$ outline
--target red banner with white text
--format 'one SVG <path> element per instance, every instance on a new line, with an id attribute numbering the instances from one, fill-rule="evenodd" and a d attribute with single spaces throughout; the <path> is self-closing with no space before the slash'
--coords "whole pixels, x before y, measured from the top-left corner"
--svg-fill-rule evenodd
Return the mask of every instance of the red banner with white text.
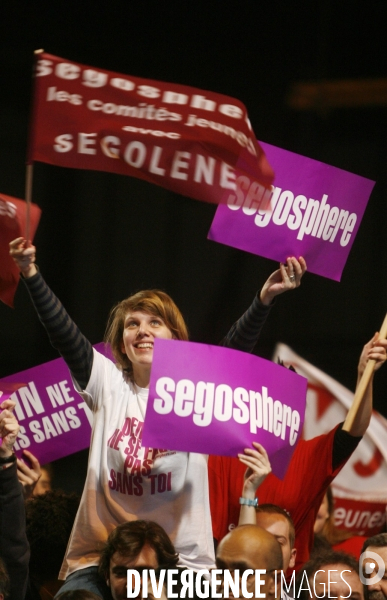
<path id="1" fill-rule="evenodd" d="M 207 202 L 220 203 L 225 196 L 224 190 L 235 189 L 235 178 L 242 174 L 268 188 L 273 180 L 274 174 L 250 126 L 245 106 L 236 99 L 216 93 L 181 85 L 133 77 L 75 63 L 43 52 L 36 58 L 34 103 L 28 160 L 48 163 L 66 167 L 107 171 L 143 179 L 183 195 Z"/>
<path id="2" fill-rule="evenodd" d="M 386 519 L 387 491 L 387 420 L 374 410 L 370 424 L 362 440 L 342 470 L 332 483 L 332 490 L 334 497 L 334 523 L 338 528 L 367 537 L 378 533 L 383 529 Z M 284 344 L 278 344 L 275 350 L 274 359 L 281 358 L 287 366 L 292 365 L 300 375 L 308 378 L 307 404 L 303 432 L 303 439 L 309 439 L 327 432 L 344 420 L 353 400 L 354 394 L 328 375 L 299 356 Z"/>

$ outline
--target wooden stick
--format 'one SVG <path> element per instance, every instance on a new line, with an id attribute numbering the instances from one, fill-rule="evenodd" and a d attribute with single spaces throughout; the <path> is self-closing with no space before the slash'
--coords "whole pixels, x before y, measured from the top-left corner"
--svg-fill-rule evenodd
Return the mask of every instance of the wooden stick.
<path id="1" fill-rule="evenodd" d="M 26 199 L 26 216 L 25 237 L 27 241 L 28 246 L 30 242 L 30 219 L 32 196 L 33 167 L 34 166 L 28 155 L 27 159 L 26 172 L 25 201 Z M 34 51 L 35 57 L 45 51 L 42 49 L 38 49 Z M 33 123 L 33 109 L 31 112 Z M 31 137 L 31 130 L 30 135 Z"/>
<path id="2" fill-rule="evenodd" d="M 30 212 L 32 196 L 33 167 L 33 164 L 27 164 L 26 169 L 26 187 L 25 191 L 26 209 L 26 228 L 25 235 L 28 245 L 30 241 Z"/>
<path id="3" fill-rule="evenodd" d="M 350 431 L 352 427 L 360 405 L 363 399 L 366 390 L 369 383 L 377 361 L 370 359 L 367 364 L 356 390 L 352 404 L 345 420 L 343 430 Z M 379 333 L 380 337 L 384 339 L 387 338 L 387 314 L 386 314 Z"/>

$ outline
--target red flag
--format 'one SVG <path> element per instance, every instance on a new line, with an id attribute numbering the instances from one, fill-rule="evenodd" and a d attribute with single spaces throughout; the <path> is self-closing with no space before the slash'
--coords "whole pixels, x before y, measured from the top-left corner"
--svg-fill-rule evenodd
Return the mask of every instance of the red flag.
<path id="1" fill-rule="evenodd" d="M 15 198 L 0 194 L 0 300 L 9 306 L 13 308 L 13 301 L 19 280 L 20 276 L 19 270 L 9 254 L 9 242 L 21 236 L 25 236 L 26 226 L 26 211 L 27 205 L 25 201 Z M 36 204 L 31 204 L 30 217 L 30 230 L 32 240 L 38 225 L 41 213 L 41 209 Z"/>
<path id="2" fill-rule="evenodd" d="M 43 53 L 37 57 L 33 116 L 32 120 L 29 159 L 66 167 L 108 171 L 140 178 L 195 199 L 216 203 L 225 202 L 226 190 L 234 188 L 237 175 L 245 175 L 267 188 L 272 184 L 274 174 L 250 126 L 245 106 L 234 98 L 186 86 L 139 78 L 89 67 L 47 54 Z"/>

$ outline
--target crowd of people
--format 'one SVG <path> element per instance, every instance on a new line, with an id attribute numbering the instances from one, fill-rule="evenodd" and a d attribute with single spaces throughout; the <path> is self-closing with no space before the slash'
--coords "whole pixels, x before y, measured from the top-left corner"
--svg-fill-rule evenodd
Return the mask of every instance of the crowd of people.
<path id="1" fill-rule="evenodd" d="M 35 264 L 36 248 L 21 237 L 10 243 L 10 253 L 19 268 L 24 283 L 51 342 L 68 364 L 75 388 L 94 414 L 87 477 L 81 499 L 44 488 L 38 489 L 41 470 L 37 459 L 29 453 L 30 467 L 16 458 L 12 450 L 18 430 L 13 401 L 7 400 L 0 405 L 0 503 L 1 533 L 0 598 L 33 600 L 40 598 L 82 599 L 97 598 L 120 600 L 128 597 L 128 569 L 143 575 L 154 569 L 162 597 L 173 597 L 164 573 L 175 572 L 175 591 L 188 593 L 184 586 L 191 582 L 195 598 L 226 597 L 231 585 L 230 596 L 238 597 L 245 591 L 249 597 L 298 597 L 299 589 L 313 597 L 324 597 L 329 582 L 339 596 L 363 600 L 365 580 L 360 580 L 357 558 L 334 550 L 328 538 L 313 550 L 314 535 L 330 485 L 358 445 L 369 424 L 372 411 L 372 376 L 356 412 L 325 435 L 298 443 L 282 481 L 271 472 L 269 455 L 258 441 L 235 458 L 144 448 L 140 440 L 147 402 L 155 338 L 188 340 L 188 333 L 182 315 L 170 296 L 158 290 L 144 290 L 120 302 L 111 312 L 106 333 L 116 364 L 96 351 L 81 332 L 42 277 Z M 290 257 L 269 277 L 252 303 L 220 343 L 225 346 L 251 353 L 276 297 L 299 286 L 307 265 L 303 258 Z M 369 359 L 375 360 L 375 371 L 386 361 L 387 341 L 377 334 L 363 347 L 358 366 L 358 384 Z M 370 600 L 386 600 L 385 579 L 373 584 L 374 562 L 370 561 L 364 576 L 372 583 L 366 587 Z M 141 494 L 126 493 L 112 485 L 111 472 L 120 473 L 128 489 L 141 477 Z M 155 493 L 150 475 L 171 473 L 169 493 Z M 365 551 L 387 552 L 386 533 L 370 539 Z M 225 576 L 211 577 L 218 571 L 241 574 L 238 590 Z M 335 582 L 320 574 L 336 570 L 347 574 Z M 136 444 L 136 465 L 130 462 L 129 445 Z M 200 576 L 205 570 L 211 581 Z M 115 434 L 116 444 L 108 443 Z"/>

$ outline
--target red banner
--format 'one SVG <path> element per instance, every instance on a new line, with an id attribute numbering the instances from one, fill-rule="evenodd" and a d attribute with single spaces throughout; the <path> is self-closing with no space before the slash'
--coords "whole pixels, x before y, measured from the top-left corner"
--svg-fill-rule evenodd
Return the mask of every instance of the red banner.
<path id="1" fill-rule="evenodd" d="M 106 171 L 140 178 L 189 197 L 213 203 L 221 203 L 225 189 L 235 189 L 236 177 L 244 174 L 261 185 L 270 187 L 274 174 L 250 126 L 245 106 L 234 98 L 190 87 L 134 77 L 89 67 L 44 53 L 37 57 L 35 76 L 35 92 L 29 156 L 29 161 L 39 161 L 66 167 Z"/>
<path id="2" fill-rule="evenodd" d="M 20 276 L 19 270 L 9 254 L 9 242 L 17 238 L 26 234 L 26 201 L 0 194 L 0 300 L 9 306 L 13 308 L 13 300 Z M 41 211 L 37 205 L 31 203 L 30 218 L 30 236 L 32 241 L 39 222 Z"/>

